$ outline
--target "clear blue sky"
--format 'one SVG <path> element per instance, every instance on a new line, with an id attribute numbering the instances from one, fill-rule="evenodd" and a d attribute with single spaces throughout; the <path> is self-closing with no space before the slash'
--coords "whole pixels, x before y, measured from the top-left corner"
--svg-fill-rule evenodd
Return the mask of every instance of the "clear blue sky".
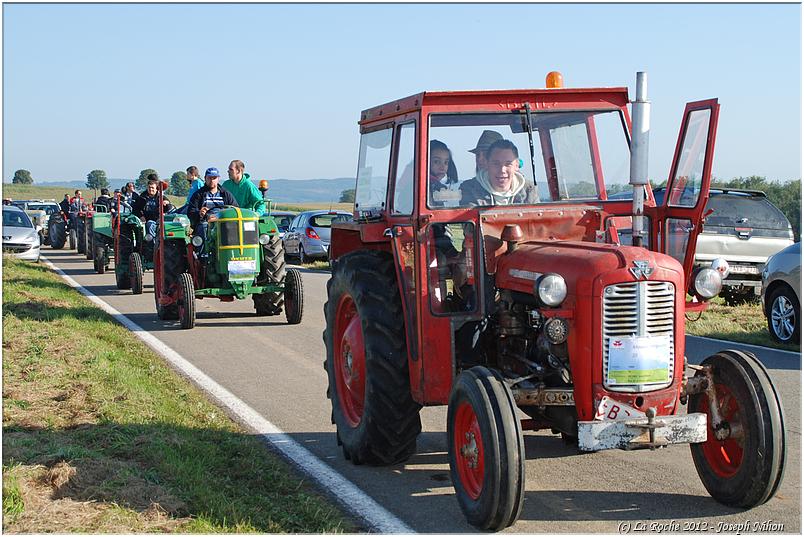
<path id="1" fill-rule="evenodd" d="M 233 158 L 244 160 L 252 177 L 301 179 L 355 176 L 360 110 L 423 90 L 489 89 L 543 87 L 546 72 L 560 69 L 568 86 L 629 86 L 633 97 L 636 70 L 647 70 L 652 108 L 650 178 L 665 180 L 685 101 L 719 97 L 722 106 L 713 174 L 721 178 L 754 175 L 783 180 L 801 178 L 801 5 L 590 4 L 538 5 L 180 5 L 64 5 L 3 5 L 3 180 L 8 182 L 17 168 L 29 169 L 37 181 L 82 180 L 91 169 L 101 168 L 112 178 L 136 177 L 141 169 L 153 167 L 164 177 L 191 164 L 225 168 Z"/>

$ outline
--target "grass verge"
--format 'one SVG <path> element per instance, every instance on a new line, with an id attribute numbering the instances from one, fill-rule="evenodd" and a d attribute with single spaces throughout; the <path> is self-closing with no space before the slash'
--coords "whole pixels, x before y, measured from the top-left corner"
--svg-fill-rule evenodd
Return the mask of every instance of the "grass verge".
<path id="1" fill-rule="evenodd" d="M 263 445 L 262 439 L 245 431 L 205 398 L 203 393 L 173 372 L 161 359 L 131 334 L 45 267 L 3 258 L 3 530 L 8 533 L 132 533 L 139 532 L 228 533 L 310 533 L 356 531 L 349 521 Z"/>
<path id="2" fill-rule="evenodd" d="M 710 304 L 706 311 L 698 318 L 698 314 L 690 314 L 687 321 L 686 326 L 686 332 L 691 335 L 708 337 L 781 349 L 791 351 L 800 352 L 800 345 L 777 343 L 771 338 L 763 311 L 761 302 L 751 302 L 735 306 L 728 306 L 721 297 L 716 297 Z"/>

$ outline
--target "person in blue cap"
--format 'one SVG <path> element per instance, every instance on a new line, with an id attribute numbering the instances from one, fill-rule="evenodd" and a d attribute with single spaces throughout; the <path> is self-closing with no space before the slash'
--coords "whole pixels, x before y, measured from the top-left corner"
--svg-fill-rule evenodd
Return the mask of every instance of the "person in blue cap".
<path id="1" fill-rule="evenodd" d="M 209 221 L 217 220 L 217 214 L 226 206 L 239 206 L 238 202 L 231 193 L 219 186 L 220 173 L 217 168 L 211 167 L 205 171 L 205 185 L 195 192 L 189 202 L 187 214 L 193 229 L 193 234 L 201 237 L 206 243 L 206 233 Z"/>

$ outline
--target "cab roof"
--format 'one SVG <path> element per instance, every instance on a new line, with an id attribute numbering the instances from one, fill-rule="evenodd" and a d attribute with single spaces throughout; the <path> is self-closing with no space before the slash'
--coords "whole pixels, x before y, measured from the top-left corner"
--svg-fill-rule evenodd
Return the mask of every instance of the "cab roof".
<path id="1" fill-rule="evenodd" d="M 593 109 L 622 107 L 629 103 L 627 87 L 613 87 L 609 88 L 581 88 L 482 90 L 444 91 L 426 91 L 363 110 L 359 124 L 363 125 L 382 121 L 392 117 L 418 111 L 425 107 L 434 106 L 457 111 L 470 109 L 480 111 L 484 110 L 492 112 L 521 108 L 525 102 L 529 102 L 533 112 L 552 108 L 565 109 Z"/>

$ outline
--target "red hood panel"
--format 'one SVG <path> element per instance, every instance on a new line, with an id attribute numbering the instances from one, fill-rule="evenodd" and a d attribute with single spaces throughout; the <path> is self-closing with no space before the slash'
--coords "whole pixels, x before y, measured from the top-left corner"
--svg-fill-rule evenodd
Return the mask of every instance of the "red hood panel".
<path id="1" fill-rule="evenodd" d="M 532 241 L 519 244 L 513 253 L 501 255 L 497 260 L 496 283 L 497 287 L 532 294 L 535 281 L 539 274 L 553 272 L 561 275 L 566 281 L 569 295 L 591 295 L 594 281 L 601 275 L 615 271 L 636 268 L 635 261 L 648 263 L 648 270 L 653 269 L 647 279 L 664 281 L 673 280 L 683 275 L 682 266 L 672 257 L 637 247 L 577 241 L 547 242 L 542 241 Z M 634 282 L 638 279 L 629 270 L 626 275 Z"/>

